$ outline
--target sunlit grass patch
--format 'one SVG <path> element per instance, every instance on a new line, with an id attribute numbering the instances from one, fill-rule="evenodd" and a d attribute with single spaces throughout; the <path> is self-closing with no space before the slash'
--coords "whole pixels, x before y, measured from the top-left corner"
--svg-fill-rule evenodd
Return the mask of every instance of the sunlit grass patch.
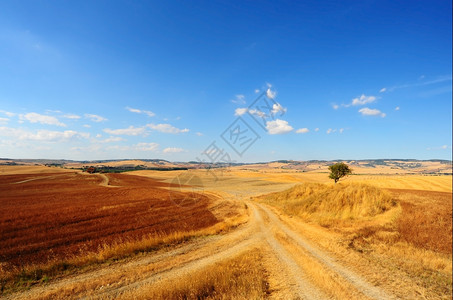
<path id="1" fill-rule="evenodd" d="M 286 213 L 291 215 L 295 215 L 307 220 L 318 222 L 322 225 L 328 226 L 339 221 L 349 221 L 368 220 L 397 206 L 397 203 L 390 193 L 375 187 L 363 184 L 353 183 L 332 185 L 316 183 L 304 183 L 282 192 L 274 193 L 258 198 L 262 201 L 280 208 Z"/>
<path id="2" fill-rule="evenodd" d="M 266 272 L 261 262 L 262 256 L 258 249 L 254 249 L 239 256 L 229 259 L 182 277 L 170 280 L 166 280 L 161 283 L 145 285 L 138 290 L 124 293 L 119 299 L 223 299 L 264 299 L 269 292 Z"/>

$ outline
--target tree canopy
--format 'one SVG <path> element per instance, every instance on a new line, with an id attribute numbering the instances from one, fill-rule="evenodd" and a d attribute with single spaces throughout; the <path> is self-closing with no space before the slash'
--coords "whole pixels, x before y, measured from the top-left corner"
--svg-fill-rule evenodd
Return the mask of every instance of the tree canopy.
<path id="1" fill-rule="evenodd" d="M 330 174 L 329 173 L 329 178 L 334 179 L 335 183 L 337 183 L 340 179 L 341 178 L 346 176 L 352 174 L 352 170 L 349 166 L 342 162 L 329 166 Z"/>

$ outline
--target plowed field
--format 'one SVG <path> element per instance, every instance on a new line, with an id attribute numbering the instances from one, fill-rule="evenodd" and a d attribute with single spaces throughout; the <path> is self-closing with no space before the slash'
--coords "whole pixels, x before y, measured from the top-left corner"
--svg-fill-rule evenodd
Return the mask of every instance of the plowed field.
<path id="1" fill-rule="evenodd" d="M 196 202 L 186 207 L 178 205 L 178 199 L 185 199 L 188 194 L 166 190 L 169 184 L 143 177 L 120 174 L 87 175 L 79 173 L 47 173 L 40 174 L 0 175 L 0 263 L 4 269 L 38 263 L 45 263 L 50 260 L 70 257 L 88 251 L 95 251 L 101 247 L 115 242 L 137 240 L 149 235 L 164 235 L 176 231 L 180 232 L 200 229 L 217 223 L 217 218 L 207 209 L 209 198 L 201 195 Z M 109 180 L 110 188 L 105 185 L 106 175 Z"/>

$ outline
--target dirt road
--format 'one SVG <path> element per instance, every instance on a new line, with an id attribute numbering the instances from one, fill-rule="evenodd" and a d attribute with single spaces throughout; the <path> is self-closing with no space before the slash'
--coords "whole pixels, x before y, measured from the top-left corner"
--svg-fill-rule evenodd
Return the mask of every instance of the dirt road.
<path id="1" fill-rule="evenodd" d="M 278 282 L 278 290 L 271 294 L 270 298 L 301 299 L 333 299 L 342 297 L 335 294 L 335 289 L 329 289 L 313 275 L 313 271 L 325 273 L 321 275 L 347 287 L 346 296 L 357 299 L 388 299 L 397 298 L 382 289 L 371 284 L 336 258 L 315 246 L 278 217 L 272 209 L 261 204 L 246 201 L 250 215 L 249 222 L 226 234 L 198 239 L 172 249 L 163 249 L 157 252 L 137 257 L 125 262 L 120 262 L 60 279 L 46 285 L 33 287 L 25 292 L 9 295 L 6 299 L 30 299 L 63 297 L 112 299 L 146 286 L 169 280 L 177 280 L 181 277 L 259 246 L 266 254 L 264 263 L 273 282 Z M 320 265 L 319 270 L 313 270 L 313 264 Z"/>

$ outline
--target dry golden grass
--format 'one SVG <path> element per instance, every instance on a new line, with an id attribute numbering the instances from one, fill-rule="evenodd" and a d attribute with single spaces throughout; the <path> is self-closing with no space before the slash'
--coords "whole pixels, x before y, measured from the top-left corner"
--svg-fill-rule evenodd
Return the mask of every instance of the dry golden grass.
<path id="1" fill-rule="evenodd" d="M 147 170 L 128 172 L 130 174 L 161 180 L 168 183 L 172 183 L 175 177 L 186 174 L 190 172 L 193 176 L 197 176 L 201 182 L 200 190 L 205 193 L 214 194 L 226 199 L 239 200 L 243 198 L 249 199 L 250 196 L 256 196 L 261 194 L 284 190 L 293 186 L 297 179 L 287 180 L 281 177 L 277 174 L 272 174 L 269 176 L 252 172 L 238 172 L 227 169 L 216 169 L 212 170 L 167 171 L 167 172 Z"/>
<path id="2" fill-rule="evenodd" d="M 362 184 L 343 184 L 329 185 L 317 183 L 305 183 L 295 186 L 288 190 L 267 195 L 260 198 L 263 202 L 273 205 L 282 209 L 286 214 L 298 216 L 306 220 L 314 221 L 324 226 L 329 226 L 340 223 L 343 224 L 360 220 L 368 220 L 397 206 L 396 202 L 389 193 L 374 187 Z"/>
<path id="3" fill-rule="evenodd" d="M 327 267 L 311 257 L 308 253 L 295 245 L 295 243 L 282 234 L 277 234 L 277 237 L 290 252 L 296 254 L 294 257 L 307 275 L 311 282 L 321 290 L 330 299 L 367 299 L 354 288 L 349 282 Z"/>
<path id="4" fill-rule="evenodd" d="M 381 188 L 404 189 L 422 190 L 435 191 L 450 192 L 451 194 L 452 188 L 452 179 L 453 179 L 451 175 L 434 176 L 426 175 L 409 175 L 401 176 L 397 175 L 393 176 L 385 175 L 376 176 L 365 175 L 361 176 L 351 176 L 348 180 L 355 182 L 359 182 L 375 186 Z"/>
<path id="5" fill-rule="evenodd" d="M 143 286 L 138 290 L 122 294 L 119 298 L 122 299 L 261 299 L 265 298 L 268 293 L 267 275 L 262 263 L 262 255 L 258 249 L 254 249 L 237 257 L 222 262 L 174 280 L 166 280 L 158 284 L 151 284 Z"/>
<path id="6" fill-rule="evenodd" d="M 451 293 L 452 275 L 452 192 L 437 192 L 430 189 L 444 190 L 449 188 L 448 177 L 420 176 L 407 176 L 400 178 L 381 177 L 380 186 L 398 186 L 398 189 L 383 189 L 351 180 L 347 183 L 332 185 L 309 183 L 298 185 L 288 190 L 259 197 L 259 200 L 278 208 L 286 214 L 300 217 L 303 220 L 319 224 L 325 227 L 330 227 L 343 236 L 342 244 L 375 264 L 385 266 L 390 270 L 396 268 L 403 271 L 425 290 L 429 297 L 448 298 Z M 319 276 L 315 281 L 329 290 L 329 282 Z M 413 187 L 416 185 L 419 190 L 401 189 L 405 187 Z M 377 180 L 368 180 L 369 184 L 380 182 Z M 315 273 L 313 278 L 317 278 Z"/>
<path id="7" fill-rule="evenodd" d="M 171 182 L 173 178 L 186 172 L 191 172 L 202 180 L 203 187 L 205 191 L 222 192 L 231 196 L 240 197 L 256 196 L 262 194 L 280 191 L 287 189 L 296 184 L 307 183 L 321 183 L 330 184 L 334 182 L 328 178 L 328 172 L 311 171 L 309 172 L 302 172 L 291 170 L 278 170 L 266 169 L 258 170 L 242 169 L 239 167 L 231 167 L 233 168 L 209 170 L 171 171 L 166 172 L 156 171 L 136 171 L 130 172 L 131 174 L 164 180 L 166 182 Z M 344 184 L 353 182 L 362 183 L 381 188 L 391 188 L 424 190 L 452 192 L 452 175 L 446 175 L 437 176 L 425 175 L 359 175 L 354 175 L 341 179 L 340 183 Z"/>
<path id="8" fill-rule="evenodd" d="M 119 240 L 114 243 L 102 245 L 97 251 L 93 251 L 83 252 L 66 259 L 53 260 L 43 264 L 35 264 L 24 266 L 20 269 L 4 270 L 0 263 L 0 276 L 1 290 L 5 291 L 18 289 L 32 285 L 41 282 L 46 282 L 53 277 L 82 268 L 86 268 L 104 263 L 108 261 L 114 261 L 127 258 L 140 253 L 155 251 L 161 248 L 181 243 L 198 237 L 207 236 L 229 231 L 241 224 L 245 223 L 248 219 L 248 215 L 235 215 L 204 229 L 190 231 L 174 232 L 167 234 L 150 235 L 146 236 L 140 240 Z"/>
<path id="9" fill-rule="evenodd" d="M 49 167 L 41 165 L 20 165 L 16 166 L 0 165 L 0 175 L 4 175 L 27 174 L 34 174 L 57 173 L 64 173 L 73 172 L 75 171 L 56 167 Z"/>
<path id="10" fill-rule="evenodd" d="M 417 247 L 447 254 L 452 254 L 452 194 L 443 192 L 428 192 L 408 190 L 391 190 L 400 200 L 402 209 L 402 213 L 400 217 L 397 221 L 397 226 L 402 240 Z"/>
<path id="11" fill-rule="evenodd" d="M 394 242 L 382 241 L 375 235 L 369 237 L 366 247 L 365 255 L 371 262 L 380 264 L 390 270 L 396 269 L 403 272 L 415 282 L 420 291 L 424 290 L 425 298 L 430 299 L 452 299 L 452 262 L 451 255 L 448 255 L 416 247 L 406 242 L 398 241 Z"/>
<path id="12" fill-rule="evenodd" d="M 343 179 L 339 182 L 347 183 L 352 182 L 362 183 L 375 186 L 381 188 L 392 188 L 411 189 L 452 192 L 452 175 L 422 175 L 380 174 L 371 174 L 357 175 L 354 171 L 353 175 Z M 293 170 L 271 170 L 267 169 L 251 171 L 252 170 L 244 170 L 234 169 L 229 174 L 233 175 L 240 178 L 252 178 L 270 182 L 293 183 L 305 183 L 309 182 L 320 183 L 330 183 L 333 181 L 328 178 L 328 173 L 327 169 L 323 172 L 318 171 L 302 172 L 297 172 Z"/>
<path id="13" fill-rule="evenodd" d="M 355 229 L 353 233 L 345 233 L 349 242 L 349 247 L 360 253 L 372 261 L 376 261 L 390 269 L 396 268 L 402 270 L 432 297 L 443 299 L 451 299 L 452 269 L 452 210 L 451 193 L 427 191 L 394 189 L 390 191 L 400 205 L 399 211 L 385 223 L 363 224 Z"/>

